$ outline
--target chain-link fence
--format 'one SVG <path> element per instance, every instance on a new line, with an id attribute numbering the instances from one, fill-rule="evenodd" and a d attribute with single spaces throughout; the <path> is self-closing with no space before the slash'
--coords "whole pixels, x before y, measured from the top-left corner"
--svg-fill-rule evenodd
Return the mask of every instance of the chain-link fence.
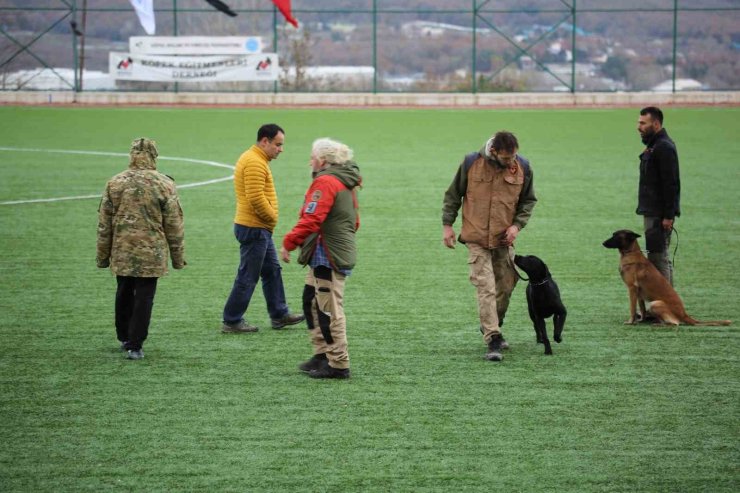
<path id="1" fill-rule="evenodd" d="M 238 92 L 436 92 L 440 93 L 529 92 L 581 92 L 723 90 L 740 90 L 740 0 L 520 0 L 292 0 L 293 15 L 300 23 L 298 30 L 288 24 L 270 0 L 223 0 L 237 16 L 224 15 L 204 0 L 155 0 L 156 36 L 248 36 L 261 38 L 264 51 L 278 54 L 280 66 L 278 81 L 222 82 L 151 82 L 115 80 L 109 72 L 109 53 L 129 51 L 129 37 L 146 35 L 127 0 L 0 0 L 0 90 L 141 91 Z"/>

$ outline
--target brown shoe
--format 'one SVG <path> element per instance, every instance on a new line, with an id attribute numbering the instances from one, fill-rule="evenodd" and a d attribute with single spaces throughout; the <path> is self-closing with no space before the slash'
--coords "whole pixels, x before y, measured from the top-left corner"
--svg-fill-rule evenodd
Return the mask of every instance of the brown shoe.
<path id="1" fill-rule="evenodd" d="M 281 318 L 277 319 L 271 319 L 271 325 L 273 329 L 280 329 L 286 326 L 294 325 L 301 322 L 305 320 L 305 315 L 294 314 L 290 312 Z"/>
<path id="2" fill-rule="evenodd" d="M 251 325 L 243 320 L 237 324 L 229 324 L 224 322 L 222 326 L 222 333 L 245 333 L 256 332 L 260 329 L 258 327 Z"/>

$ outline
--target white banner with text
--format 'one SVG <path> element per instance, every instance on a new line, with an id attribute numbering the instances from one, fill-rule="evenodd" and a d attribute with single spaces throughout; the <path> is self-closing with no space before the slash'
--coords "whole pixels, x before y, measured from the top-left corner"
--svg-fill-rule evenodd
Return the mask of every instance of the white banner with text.
<path id="1" fill-rule="evenodd" d="M 262 38 L 258 36 L 243 37 L 236 36 L 134 36 L 129 38 L 129 51 L 134 54 L 159 55 L 234 55 L 257 54 L 262 52 Z"/>
<path id="2" fill-rule="evenodd" d="M 117 80 L 178 82 L 242 81 L 277 81 L 279 72 L 278 55 L 273 53 L 233 56 L 153 56 L 128 53 L 111 52 L 109 56 L 109 75 Z"/>

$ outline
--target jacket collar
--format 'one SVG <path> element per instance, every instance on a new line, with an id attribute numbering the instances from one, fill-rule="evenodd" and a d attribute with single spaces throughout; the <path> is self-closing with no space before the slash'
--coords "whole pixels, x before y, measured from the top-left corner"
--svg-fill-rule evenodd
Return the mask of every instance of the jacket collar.
<path id="1" fill-rule="evenodd" d="M 269 163 L 268 155 L 265 152 L 265 151 L 256 144 L 253 144 L 251 150 L 252 150 L 257 153 L 260 157 Z"/>
<path id="2" fill-rule="evenodd" d="M 658 141 L 668 137 L 668 136 L 667 132 L 665 128 L 661 128 L 661 130 L 656 133 L 650 140 L 647 145 L 648 148 L 652 148 L 657 142 Z"/>

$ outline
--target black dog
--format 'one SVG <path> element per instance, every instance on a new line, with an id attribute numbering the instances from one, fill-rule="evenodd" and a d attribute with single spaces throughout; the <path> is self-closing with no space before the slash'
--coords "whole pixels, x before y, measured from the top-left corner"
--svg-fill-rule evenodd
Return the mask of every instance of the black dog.
<path id="1" fill-rule="evenodd" d="M 545 354 L 551 355 L 552 351 L 546 330 L 545 319 L 554 316 L 554 340 L 559 343 L 562 339 L 561 335 L 564 327 L 567 311 L 562 302 L 558 286 L 553 279 L 546 264 L 536 256 L 524 256 L 516 255 L 513 262 L 529 276 L 529 283 L 526 290 L 529 314 L 534 326 L 537 342 L 545 345 Z"/>

